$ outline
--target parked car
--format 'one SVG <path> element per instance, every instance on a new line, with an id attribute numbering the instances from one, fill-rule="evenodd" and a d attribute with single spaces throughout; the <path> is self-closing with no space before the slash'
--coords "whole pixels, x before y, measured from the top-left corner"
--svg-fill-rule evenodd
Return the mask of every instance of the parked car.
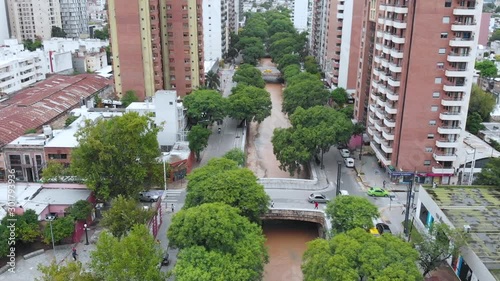
<path id="1" fill-rule="evenodd" d="M 349 194 L 350 193 L 346 190 L 340 190 L 340 195 L 344 196 L 348 196 Z"/>
<path id="2" fill-rule="evenodd" d="M 349 158 L 350 156 L 350 151 L 347 149 L 342 149 L 341 148 L 340 153 L 343 158 Z"/>
<path id="3" fill-rule="evenodd" d="M 351 168 L 355 167 L 354 166 L 354 159 L 352 158 L 344 158 L 344 162 L 346 166 L 346 167 Z"/>
<path id="4" fill-rule="evenodd" d="M 169 255 L 167 251 L 168 250 L 165 250 L 161 263 L 162 266 L 168 266 L 170 264 Z"/>
<path id="5" fill-rule="evenodd" d="M 372 187 L 368 190 L 367 194 L 370 196 L 379 197 L 387 197 L 389 196 L 389 192 L 382 188 L 376 187 Z"/>
<path id="6" fill-rule="evenodd" d="M 380 234 L 392 234 L 392 232 L 390 228 L 387 224 L 383 223 L 377 223 L 376 226 L 377 229 Z"/>
<path id="7" fill-rule="evenodd" d="M 325 203 L 329 202 L 329 200 L 324 194 L 318 193 L 313 193 L 309 195 L 308 201 L 311 203 L 317 202 L 318 203 Z"/>
<path id="8" fill-rule="evenodd" d="M 157 194 L 156 194 L 146 191 L 139 193 L 139 200 L 143 202 L 156 202 L 161 197 Z"/>

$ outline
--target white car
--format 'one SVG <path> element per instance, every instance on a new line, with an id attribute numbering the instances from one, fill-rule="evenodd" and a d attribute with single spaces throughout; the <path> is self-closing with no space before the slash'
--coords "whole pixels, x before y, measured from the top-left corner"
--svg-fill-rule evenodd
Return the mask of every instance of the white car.
<path id="1" fill-rule="evenodd" d="M 346 190 L 340 190 L 340 195 L 344 196 L 348 196 L 349 194 L 350 193 Z"/>
<path id="2" fill-rule="evenodd" d="M 346 158 L 345 157 L 344 162 L 346 166 L 346 167 L 351 168 L 355 167 L 354 166 L 354 159 L 352 158 Z"/>
<path id="3" fill-rule="evenodd" d="M 350 156 L 350 151 L 347 149 L 342 149 L 341 148 L 340 153 L 343 158 L 349 158 Z"/>

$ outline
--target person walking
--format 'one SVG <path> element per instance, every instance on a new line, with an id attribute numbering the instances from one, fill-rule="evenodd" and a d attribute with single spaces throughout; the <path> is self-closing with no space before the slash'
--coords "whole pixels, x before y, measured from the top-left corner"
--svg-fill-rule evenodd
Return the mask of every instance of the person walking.
<path id="1" fill-rule="evenodd" d="M 271 208 L 274 208 L 274 201 L 272 199 L 271 204 Z"/>
<path id="2" fill-rule="evenodd" d="M 218 134 L 222 133 L 221 132 L 221 128 L 219 126 L 218 130 Z"/>
<path id="3" fill-rule="evenodd" d="M 313 208 L 318 209 L 319 204 L 317 203 L 319 202 L 316 202 L 314 203 L 315 207 Z"/>
<path id="4" fill-rule="evenodd" d="M 73 248 L 72 251 L 72 256 L 75 262 L 77 259 L 77 257 L 78 255 L 76 251 L 76 248 Z"/>
<path id="5" fill-rule="evenodd" d="M 171 204 L 171 208 L 173 214 L 174 211 L 174 204 Z"/>

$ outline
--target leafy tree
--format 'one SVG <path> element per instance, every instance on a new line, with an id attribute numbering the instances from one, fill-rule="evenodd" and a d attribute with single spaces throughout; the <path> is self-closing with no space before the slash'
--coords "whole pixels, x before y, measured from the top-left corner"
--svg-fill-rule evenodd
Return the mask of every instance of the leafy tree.
<path id="1" fill-rule="evenodd" d="M 233 148 L 224 154 L 223 158 L 224 158 L 235 161 L 240 167 L 244 167 L 246 162 L 246 156 L 244 152 L 241 149 L 237 148 Z"/>
<path id="2" fill-rule="evenodd" d="M 243 61 L 246 63 L 254 66 L 257 65 L 259 59 L 265 55 L 265 51 L 263 46 L 254 46 L 246 48 L 242 51 Z"/>
<path id="3" fill-rule="evenodd" d="M 103 217 L 101 224 L 109 230 L 111 234 L 119 238 L 124 236 L 135 225 L 146 224 L 149 219 L 153 216 L 154 212 L 153 210 L 146 210 L 138 203 L 136 199 L 124 197 L 120 195 L 111 201 L 111 208 L 103 213 Z"/>
<path id="4" fill-rule="evenodd" d="M 353 125 L 352 134 L 354 136 L 362 136 L 365 131 L 366 128 L 365 127 L 362 123 L 356 123 Z"/>
<path id="5" fill-rule="evenodd" d="M 138 102 L 139 100 L 137 96 L 135 91 L 131 90 L 127 90 L 129 91 L 126 91 L 125 95 L 121 98 L 122 106 L 126 108 L 127 107 L 132 103 L 134 102 Z"/>
<path id="6" fill-rule="evenodd" d="M 64 38 L 66 38 L 67 35 L 65 31 L 60 27 L 56 26 L 52 26 L 51 31 L 51 37 Z"/>
<path id="7" fill-rule="evenodd" d="M 477 112 L 470 112 L 467 117 L 466 129 L 471 133 L 474 134 L 478 134 L 479 131 L 484 129 L 485 127 L 482 123 L 483 120 L 482 119 L 481 115 Z"/>
<path id="8" fill-rule="evenodd" d="M 323 83 L 319 80 L 304 80 L 304 81 L 292 84 L 285 89 L 283 93 L 283 98 L 282 111 L 289 115 L 293 114 L 297 107 L 301 107 L 305 109 L 319 105 L 324 105 L 327 101 L 329 96 L 329 92 L 324 87 Z M 300 76 L 300 74 L 292 78 L 294 79 Z"/>
<path id="9" fill-rule="evenodd" d="M 459 251 L 465 244 L 466 239 L 465 234 L 461 231 L 456 229 L 452 229 L 445 224 L 441 223 L 434 223 L 428 232 L 422 234 L 424 239 L 415 245 L 420 255 L 418 262 L 423 271 L 423 276 L 426 276 L 430 272 L 438 267 L 444 261 L 455 255 L 457 255 Z"/>
<path id="10" fill-rule="evenodd" d="M 272 21 L 268 29 L 268 36 L 271 36 L 279 32 L 283 32 L 294 33 L 296 32 L 292 22 L 288 19 L 286 18 L 282 18 L 284 19 L 276 19 Z"/>
<path id="11" fill-rule="evenodd" d="M 238 83 L 245 84 L 250 86 L 254 86 L 260 88 L 264 88 L 265 86 L 265 82 L 262 77 L 262 74 L 258 69 L 251 65 L 247 64 L 242 64 L 239 68 L 234 74 L 233 79 L 233 81 Z"/>
<path id="12" fill-rule="evenodd" d="M 113 198 L 120 194 L 128 196 L 137 196 L 138 192 L 142 190 L 144 182 L 150 179 L 163 179 L 162 175 L 152 176 L 150 171 L 164 172 L 158 168 L 160 153 L 157 137 L 159 129 L 155 127 L 152 119 L 148 116 L 141 116 L 137 113 L 132 112 L 107 120 L 103 119 L 93 123 L 89 122 L 75 134 L 80 144 L 72 152 L 72 158 L 71 167 L 76 176 L 84 179 L 88 187 L 101 199 Z M 157 183 L 162 184 L 162 180 Z"/>
<path id="13" fill-rule="evenodd" d="M 240 37 L 238 42 L 235 44 L 235 48 L 239 50 L 243 50 L 247 48 L 259 46 L 263 47 L 263 40 L 257 37 Z"/>
<path id="14" fill-rule="evenodd" d="M 190 131 L 188 132 L 187 139 L 189 142 L 189 146 L 190 150 L 194 152 L 198 161 L 200 161 L 200 154 L 208 145 L 208 139 L 212 132 L 208 129 L 202 126 L 198 125 L 192 127 Z"/>
<path id="15" fill-rule="evenodd" d="M 348 100 L 348 94 L 346 90 L 343 88 L 339 87 L 332 91 L 332 98 L 335 103 L 340 107 L 342 108 L 344 104 L 346 104 Z"/>
<path id="16" fill-rule="evenodd" d="M 32 39 L 28 39 L 23 41 L 24 48 L 30 51 L 35 51 L 35 50 L 43 47 L 42 42 L 40 38 L 36 38 L 34 42 Z"/>
<path id="17" fill-rule="evenodd" d="M 296 38 L 290 37 L 273 42 L 269 47 L 269 53 L 275 62 L 279 61 L 282 57 L 288 54 L 298 53 L 298 51 L 300 48 Z"/>
<path id="18" fill-rule="evenodd" d="M 256 122 L 261 123 L 266 118 L 271 115 L 272 104 L 269 92 L 263 89 L 243 84 L 242 85 L 238 84 L 238 86 L 234 88 L 234 92 L 228 97 L 228 112 L 230 117 L 240 120 L 246 120 L 249 122 Z"/>
<path id="19" fill-rule="evenodd" d="M 259 222 L 262 215 L 267 212 L 268 208 L 269 198 L 265 191 L 263 186 L 257 182 L 258 180 L 252 171 L 246 168 L 241 168 L 237 166 L 236 162 L 231 161 L 229 170 L 226 166 L 218 167 L 214 166 L 222 161 L 210 160 L 206 166 L 197 169 L 194 181 L 191 181 L 192 177 L 188 175 L 188 191 L 184 207 L 187 209 L 207 203 L 214 203 L 218 202 L 227 204 L 238 209 L 240 214 L 255 222 Z M 195 179 L 201 174 L 205 176 L 202 181 Z"/>
<path id="20" fill-rule="evenodd" d="M 498 70 L 494 62 L 490 60 L 483 60 L 483 61 L 475 63 L 475 69 L 479 71 L 480 71 L 480 75 L 483 77 L 496 77 L 498 72 Z"/>
<path id="21" fill-rule="evenodd" d="M 491 158 L 488 162 L 478 175 L 474 182 L 474 184 L 483 185 L 489 185 L 496 186 L 496 187 L 500 186 L 500 158 Z"/>
<path id="22" fill-rule="evenodd" d="M 211 124 L 216 121 L 222 121 L 226 115 L 227 109 L 227 100 L 221 96 L 221 94 L 216 91 L 212 90 L 197 90 L 192 93 L 184 98 L 183 103 L 187 110 L 187 116 L 197 124 L 203 125 L 207 125 Z"/>
<path id="23" fill-rule="evenodd" d="M 349 105 L 344 107 L 339 110 L 338 111 L 344 115 L 347 119 L 352 119 L 354 115 L 354 107 L 353 105 Z"/>
<path id="24" fill-rule="evenodd" d="M 58 218 L 52 221 L 52 233 L 51 233 L 50 223 L 47 223 L 43 234 L 44 240 L 43 238 L 44 243 L 48 244 L 52 244 L 52 234 L 54 238 L 53 238 L 55 243 L 59 243 L 62 239 L 68 238 L 74 233 L 75 227 L 74 218 L 71 216 L 64 216 L 66 217 Z"/>
<path id="25" fill-rule="evenodd" d="M 205 180 L 209 179 L 211 177 L 229 170 L 239 169 L 238 165 L 235 161 L 224 158 L 211 158 L 205 166 L 195 169 L 186 177 L 189 179 L 187 188 L 189 193 L 190 186 L 195 185 L 203 184 Z"/>
<path id="26" fill-rule="evenodd" d="M 65 265 L 61 264 L 57 264 L 54 260 L 50 265 L 46 266 L 42 264 L 38 264 L 38 270 L 44 275 L 40 278 L 36 278 L 35 281 L 64 281 L 68 280 L 77 281 L 98 281 L 99 279 L 95 278 L 92 273 L 86 271 L 81 262 L 77 261 L 73 262 L 69 262 Z"/>
<path id="27" fill-rule="evenodd" d="M 496 29 L 492 34 L 490 38 L 489 39 L 490 42 L 500 40 L 500 29 Z"/>
<path id="28" fill-rule="evenodd" d="M 319 73 L 319 66 L 316 60 L 313 56 L 306 56 L 304 60 L 304 70 L 310 73 L 315 74 Z"/>
<path id="29" fill-rule="evenodd" d="M 310 136 L 300 134 L 305 131 L 297 131 L 292 128 L 275 128 L 271 141 L 273 145 L 273 152 L 280 164 L 280 169 L 289 172 L 292 177 L 295 173 L 300 174 L 302 167 L 307 165 L 312 158 L 311 151 L 313 148 L 308 145 L 304 147 L 302 139 L 310 139 Z"/>
<path id="30" fill-rule="evenodd" d="M 367 199 L 362 197 L 354 196 L 341 196 L 337 197 L 327 205 L 326 213 L 331 219 L 333 233 L 343 233 L 356 228 L 361 228 L 367 230 L 373 226 L 372 220 L 379 216 L 378 208 Z"/>
<path id="31" fill-rule="evenodd" d="M 278 68 L 280 71 L 284 69 L 286 67 L 292 65 L 300 65 L 300 59 L 298 55 L 294 54 L 287 54 L 285 55 L 279 59 L 278 64 Z"/>
<path id="32" fill-rule="evenodd" d="M 160 263 L 162 254 L 155 241 L 155 239 L 150 233 L 146 226 L 142 225 L 135 225 L 132 229 L 126 236 L 121 239 L 117 238 L 106 232 L 101 234 L 96 245 L 96 250 L 91 252 L 91 257 L 90 268 L 98 280 L 106 281 L 125 280 L 142 280 L 155 281 L 166 280 L 166 274 L 160 271 L 157 267 Z"/>
<path id="33" fill-rule="evenodd" d="M 94 38 L 100 39 L 101 40 L 105 40 L 109 39 L 109 30 L 108 26 L 105 26 L 102 31 L 100 30 L 94 30 Z"/>
<path id="34" fill-rule="evenodd" d="M 212 90 L 216 90 L 219 89 L 220 85 L 220 78 L 218 74 L 218 73 L 209 70 L 205 76 L 205 83 L 208 89 Z"/>
<path id="35" fill-rule="evenodd" d="M 270 45 L 275 42 L 280 41 L 278 40 L 293 38 L 295 34 L 294 33 L 284 32 L 278 32 L 274 34 L 269 38 L 268 43 Z"/>
<path id="36" fill-rule="evenodd" d="M 9 241 L 11 231 L 7 227 L 6 225 L 2 223 L 0 226 L 0 258 L 6 257 L 10 252 L 10 248 Z"/>
<path id="37" fill-rule="evenodd" d="M 377 238 L 361 229 L 357 228 L 346 233 L 342 233 L 335 236 L 330 240 L 318 239 L 312 241 L 308 243 L 308 247 L 303 256 L 303 260 L 302 269 L 305 281 L 322 280 L 343 280 L 347 281 L 370 280 L 400 280 L 417 281 L 424 280 L 416 264 L 418 257 L 417 251 L 412 248 L 410 244 L 393 235 L 383 235 Z"/>
<path id="38" fill-rule="evenodd" d="M 475 112 L 479 113 L 483 121 L 489 121 L 490 115 L 494 108 L 496 103 L 495 97 L 491 94 L 484 91 L 478 86 L 473 84 L 469 103 L 469 107 L 468 112 L 470 113 Z"/>
<path id="39" fill-rule="evenodd" d="M 42 173 L 43 179 L 41 179 L 45 182 L 62 182 L 65 176 L 66 177 L 71 175 L 71 174 L 70 170 L 64 166 L 65 165 L 61 163 L 54 160 L 49 160 L 45 168 L 43 168 Z"/>
<path id="40" fill-rule="evenodd" d="M 69 115 L 65 121 L 65 127 L 67 127 L 71 125 L 71 124 L 79 118 L 79 116 L 74 115 L 70 115 L 70 117 Z"/>
<path id="41" fill-rule="evenodd" d="M 91 215 L 93 208 L 92 204 L 89 201 L 85 200 L 80 200 L 76 202 L 71 206 L 67 208 L 66 212 L 76 220 L 85 220 Z"/>
<path id="42" fill-rule="evenodd" d="M 298 65 L 288 65 L 290 66 L 286 66 L 282 71 L 283 75 L 283 78 L 287 81 L 292 77 L 297 75 L 301 73 L 300 66 Z"/>
<path id="43" fill-rule="evenodd" d="M 15 236 L 15 242 L 30 243 L 35 241 L 39 238 L 41 233 L 38 221 L 38 216 L 34 210 L 28 209 L 21 215 L 7 216 L 2 219 L 0 225 L 0 257 L 4 257 L 8 254 L 10 250 L 11 244 L 13 240 L 9 240 L 11 231 L 7 226 L 9 225 L 9 220 L 11 219 L 16 221 Z"/>
<path id="44" fill-rule="evenodd" d="M 492 139 L 491 140 L 490 138 L 489 143 L 495 150 L 500 151 L 500 143 L 499 143 L 496 141 Z"/>
<path id="45" fill-rule="evenodd" d="M 320 82 L 321 82 L 322 86 L 323 84 L 320 80 L 320 76 L 317 74 L 312 74 L 308 72 L 300 72 L 300 73 L 296 75 L 292 75 L 286 82 L 287 82 L 287 86 L 291 86 L 302 83 L 302 82 L 307 81 L 311 81 L 315 83 Z"/>

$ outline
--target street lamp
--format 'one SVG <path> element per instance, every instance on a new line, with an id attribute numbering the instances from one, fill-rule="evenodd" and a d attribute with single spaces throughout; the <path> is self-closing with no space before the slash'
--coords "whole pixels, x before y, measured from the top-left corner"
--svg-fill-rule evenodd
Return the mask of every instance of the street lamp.
<path id="1" fill-rule="evenodd" d="M 56 218 L 53 216 L 49 216 L 45 219 L 49 221 L 50 228 L 51 234 L 52 245 L 53 247 L 54 261 L 57 263 L 55 247 L 53 231 L 52 225 L 52 221 Z"/>
<path id="2" fill-rule="evenodd" d="M 85 245 L 89 245 L 88 238 L 88 225 L 86 223 L 82 226 L 84 226 L 86 241 Z"/>
<path id="3" fill-rule="evenodd" d="M 336 197 L 337 196 L 340 194 L 340 186 L 341 172 L 342 162 L 340 161 L 337 162 L 338 166 L 337 181 Z"/>
<path id="4" fill-rule="evenodd" d="M 167 188 L 167 183 L 166 168 L 166 162 L 163 158 L 162 161 L 163 159 L 163 164 L 164 180 L 164 189 L 166 192 Z"/>

